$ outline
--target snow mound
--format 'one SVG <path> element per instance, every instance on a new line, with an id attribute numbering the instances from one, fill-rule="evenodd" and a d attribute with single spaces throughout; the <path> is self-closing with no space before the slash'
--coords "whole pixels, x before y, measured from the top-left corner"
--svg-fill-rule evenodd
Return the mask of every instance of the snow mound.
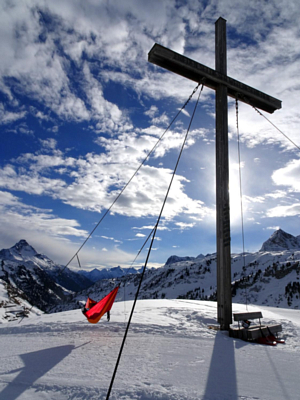
<path id="1" fill-rule="evenodd" d="M 227 333 L 208 329 L 209 324 L 216 324 L 217 305 L 213 302 L 182 300 L 144 300 L 138 301 L 109 400 L 239 400 L 278 400 L 299 398 L 299 377 L 300 373 L 299 354 L 300 319 L 298 311 L 248 306 L 249 311 L 262 311 L 265 323 L 277 322 L 282 324 L 286 344 L 272 347 L 249 343 L 228 337 Z M 0 398 L 14 400 L 83 400 L 105 399 L 118 355 L 132 302 L 113 304 L 111 321 L 101 320 L 99 324 L 89 324 L 79 310 L 34 317 L 20 323 L 13 323 L 0 326 L 0 345 L 1 351 L 0 376 Z M 233 303 L 233 312 L 244 312 L 246 307 Z"/>

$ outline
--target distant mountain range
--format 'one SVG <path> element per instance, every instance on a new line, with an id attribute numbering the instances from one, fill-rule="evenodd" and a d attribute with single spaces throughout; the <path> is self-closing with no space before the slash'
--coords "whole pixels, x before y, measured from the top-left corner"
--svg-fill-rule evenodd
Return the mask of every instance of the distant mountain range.
<path id="1" fill-rule="evenodd" d="M 275 307 L 283 307 L 300 308 L 300 251 L 299 236 L 295 237 L 280 229 L 274 232 L 270 238 L 264 243 L 258 253 L 232 254 L 232 292 L 233 302 L 248 304 L 268 305 Z M 167 261 L 163 267 L 146 271 L 141 288 L 140 299 L 166 298 L 171 299 L 181 298 L 200 300 L 216 300 L 217 296 L 216 285 L 216 253 L 193 257 L 181 257 L 173 255 Z M 96 300 L 101 298 L 119 283 L 120 287 L 116 301 L 130 300 L 134 298 L 139 280 L 139 275 L 130 275 L 112 280 L 104 280 L 96 282 L 88 291 L 79 292 L 69 302 L 59 306 L 56 311 L 76 308 L 81 306 L 88 295 Z"/>
<path id="2" fill-rule="evenodd" d="M 32 304 L 45 312 L 54 312 L 82 307 L 88 295 L 98 301 L 119 283 L 120 285 L 117 301 L 134 298 L 140 275 L 140 270 L 117 267 L 110 269 L 74 272 L 55 263 L 46 256 L 39 254 L 24 239 L 11 248 L 0 251 L 0 307 L 9 309 L 15 304 L 23 304 L 23 309 L 28 311 Z M 300 236 L 295 237 L 280 229 L 275 231 L 257 253 L 232 254 L 232 294 L 234 302 L 260 304 L 274 306 L 300 308 Z M 199 255 L 195 257 L 180 257 L 173 254 L 161 268 L 147 270 L 141 287 L 140 298 L 178 298 L 216 300 L 216 254 Z M 3 318 L 7 319 L 10 311 L 5 311 Z"/>
<path id="3" fill-rule="evenodd" d="M 95 268 L 91 271 L 79 270 L 77 273 L 84 276 L 94 283 L 100 280 L 106 279 L 110 279 L 119 278 L 124 275 L 131 274 L 136 274 L 141 272 L 143 267 L 139 269 L 131 268 L 121 268 L 119 265 L 118 267 L 114 267 L 110 269 L 105 269 L 105 268 L 100 270 Z"/>

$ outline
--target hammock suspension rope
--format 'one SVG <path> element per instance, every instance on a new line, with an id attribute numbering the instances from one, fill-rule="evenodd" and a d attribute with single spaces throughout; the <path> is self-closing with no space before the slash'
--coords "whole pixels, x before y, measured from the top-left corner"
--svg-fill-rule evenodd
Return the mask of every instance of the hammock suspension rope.
<path id="1" fill-rule="evenodd" d="M 104 219 L 110 212 L 112 208 L 119 199 L 125 190 L 137 174 L 141 168 L 145 163 L 157 147 L 162 140 L 165 135 L 169 130 L 177 118 L 180 114 L 185 108 L 192 98 L 198 89 L 201 83 L 200 81 L 194 89 L 189 97 L 177 113 L 156 143 L 146 156 L 134 173 L 131 177 L 123 187 L 110 206 L 89 234 L 76 252 L 72 257 L 62 269 L 60 273 L 62 273 L 78 254 L 99 226 Z"/>
<path id="2" fill-rule="evenodd" d="M 243 263 L 244 271 L 246 267 L 245 254 L 245 249 L 244 228 L 244 223 L 243 202 L 242 183 L 241 162 L 240 142 L 239 123 L 239 114 L 238 103 L 238 99 L 236 99 L 236 126 L 237 134 L 238 152 L 238 156 L 239 176 L 240 198 L 241 221 L 242 237 L 242 243 L 243 259 Z M 245 297 L 246 309 L 248 312 L 248 298 L 247 287 L 245 283 Z"/>
<path id="3" fill-rule="evenodd" d="M 192 115 L 190 121 L 178 158 L 175 166 L 173 172 L 163 203 L 157 221 L 153 230 L 151 241 L 147 255 L 146 259 L 140 279 L 131 311 L 126 328 L 116 363 L 107 394 L 106 400 L 109 400 L 110 395 L 114 381 L 117 371 L 120 360 L 127 336 L 131 321 L 134 311 L 143 278 L 145 273 L 152 248 L 156 233 L 163 211 L 171 188 L 179 163 L 184 147 L 186 143 L 189 132 L 199 101 L 204 85 L 202 84 Z M 198 89 L 200 82 L 197 87 Z"/>

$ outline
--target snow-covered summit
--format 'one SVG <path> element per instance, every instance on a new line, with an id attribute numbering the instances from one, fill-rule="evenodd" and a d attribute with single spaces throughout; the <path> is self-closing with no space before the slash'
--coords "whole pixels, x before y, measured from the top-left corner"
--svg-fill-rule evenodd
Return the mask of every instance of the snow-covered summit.
<path id="1" fill-rule="evenodd" d="M 2 249 L 0 252 L 0 287 L 2 284 L 3 293 L 7 292 L 6 298 L 0 300 L 0 308 L 8 302 L 13 302 L 16 297 L 16 301 L 20 303 L 20 298 L 37 307 L 44 311 L 50 307 L 64 301 L 69 294 L 83 289 L 88 287 L 93 284 L 89 279 L 74 272 L 67 268 L 63 269 L 61 265 L 57 264 L 45 255 L 38 253 L 26 240 L 22 239 L 9 249 Z M 16 288 L 17 294 L 14 293 Z"/>
<path id="2" fill-rule="evenodd" d="M 165 264 L 165 266 L 179 262 L 186 261 L 191 261 L 195 259 L 195 257 L 186 256 L 182 257 L 174 255 L 171 255 L 167 260 Z"/>
<path id="3" fill-rule="evenodd" d="M 30 245 L 28 243 L 26 240 L 22 239 L 12 247 L 8 249 L 4 249 L 0 251 L 0 258 L 8 259 L 14 261 L 26 260 L 31 259 L 36 256 L 38 254 L 34 248 Z"/>
<path id="4" fill-rule="evenodd" d="M 280 251 L 296 249 L 300 249 L 300 236 L 296 237 L 288 233 L 287 233 L 281 229 L 277 229 L 271 236 L 268 240 L 264 242 L 260 250 L 261 251 Z"/>
<path id="5" fill-rule="evenodd" d="M 118 267 L 114 267 L 109 269 L 104 268 L 100 270 L 96 268 L 91 271 L 81 270 L 77 271 L 77 273 L 86 277 L 93 282 L 96 282 L 103 279 L 111 279 L 118 278 L 125 275 L 132 274 L 136 274 L 140 272 L 141 272 L 142 268 L 136 269 L 132 267 L 130 268 L 123 268 L 119 266 Z"/>

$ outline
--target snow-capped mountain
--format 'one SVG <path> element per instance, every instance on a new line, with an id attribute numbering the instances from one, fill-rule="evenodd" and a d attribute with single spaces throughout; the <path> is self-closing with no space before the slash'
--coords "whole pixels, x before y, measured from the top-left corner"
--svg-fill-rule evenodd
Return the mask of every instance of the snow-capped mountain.
<path id="1" fill-rule="evenodd" d="M 27 262 L 7 260 L 2 259 L 1 261 L 0 278 L 1 282 L 7 289 L 9 299 L 11 300 L 13 296 L 10 295 L 8 288 L 13 288 L 18 291 L 18 296 L 28 301 L 31 305 L 37 306 L 41 310 L 46 311 L 49 305 L 53 305 L 58 304 L 66 299 L 66 291 L 59 285 L 39 266 L 27 261 Z"/>
<path id="2" fill-rule="evenodd" d="M 5 259 L 13 261 L 27 261 L 32 259 L 32 257 L 36 257 L 38 254 L 33 247 L 29 245 L 26 241 L 27 240 L 20 240 L 19 242 L 9 249 L 2 249 L 0 252 L 0 257 L 1 259 Z"/>
<path id="3" fill-rule="evenodd" d="M 186 261 L 192 261 L 198 259 L 203 259 L 205 256 L 202 254 L 201 254 L 196 257 L 186 256 L 182 257 L 174 255 L 170 256 L 167 261 L 166 260 L 165 266 L 179 262 Z"/>
<path id="4" fill-rule="evenodd" d="M 232 254 L 232 294 L 234 302 L 266 305 L 280 307 L 300 308 L 300 247 L 291 249 L 291 243 L 295 243 L 294 237 L 282 231 L 277 231 L 265 243 L 262 250 L 255 253 Z M 201 255 L 197 257 L 183 257 L 171 256 L 163 267 L 146 271 L 141 288 L 140 299 L 151 299 L 163 298 L 172 299 L 177 298 L 209 300 L 216 300 L 216 254 L 209 254 L 205 256 Z M 88 295 L 95 300 L 100 299 L 119 283 L 120 287 L 116 302 L 134 298 L 139 280 L 140 275 L 129 275 L 112 280 L 105 280 L 99 281 L 88 290 L 76 294 L 70 303 L 60 306 L 57 310 L 69 309 L 80 307 L 86 299 Z M 281 250 L 268 250 L 266 243 L 270 243 L 270 239 L 280 237 Z"/>
<path id="5" fill-rule="evenodd" d="M 48 310 L 51 307 L 65 301 L 67 296 L 77 290 L 81 290 L 89 286 L 93 283 L 86 278 L 69 270 L 67 267 L 63 272 L 62 267 L 55 263 L 46 256 L 38 253 L 25 240 L 21 240 L 15 245 L 9 249 L 4 249 L 0 251 L 0 277 L 1 291 L 0 306 L 9 308 L 14 305 L 19 306 L 23 301 L 27 303 L 21 307 L 28 309 L 33 305 L 44 311 Z"/>
<path id="6" fill-rule="evenodd" d="M 264 242 L 260 250 L 261 251 L 278 251 L 285 250 L 300 249 L 300 235 L 296 237 L 283 231 L 282 229 L 277 229 L 271 236 L 268 240 Z"/>
<path id="7" fill-rule="evenodd" d="M 280 230 L 273 233 L 271 237 L 264 243 L 260 251 L 254 253 L 232 254 L 232 294 L 234 302 L 266 305 L 280 307 L 300 308 L 300 247 L 297 242 L 299 238 Z M 0 261 L 2 257 L 2 275 L 0 279 L 23 291 L 31 304 L 37 304 L 37 299 L 33 297 L 32 285 L 34 281 L 41 284 L 38 300 L 49 301 L 53 306 L 51 312 L 81 308 L 88 296 L 98 301 L 117 285 L 121 284 L 116 301 L 130 300 L 134 298 L 140 277 L 136 272 L 124 274 L 124 270 L 120 267 L 109 270 L 104 270 L 99 280 L 93 285 L 66 298 L 66 291 L 52 280 L 51 275 L 57 270 L 53 262 L 46 257 L 38 254 L 25 241 L 21 241 L 11 249 L 0 251 Z M 201 253 L 198 257 L 185 257 L 171 256 L 161 268 L 147 270 L 142 283 L 140 294 L 140 299 L 155 299 L 159 298 L 176 299 L 187 299 L 216 300 L 216 254 L 208 254 L 204 257 Z M 113 278 L 103 279 L 104 275 L 111 272 L 115 274 Z M 51 285 L 55 284 L 45 296 L 42 292 Z M 100 276 L 96 269 L 94 280 Z M 44 304 L 42 309 L 50 309 Z M 47 265 L 50 273 L 46 274 Z M 51 294 L 54 298 L 46 298 Z"/>
<path id="8" fill-rule="evenodd" d="M 19 242 L 9 249 L 4 249 L 0 251 L 0 260 L 11 261 L 15 263 L 26 263 L 26 266 L 38 266 L 46 273 L 57 283 L 66 289 L 75 292 L 86 288 L 92 285 L 92 281 L 85 277 L 72 271 L 68 268 L 64 268 L 60 265 L 55 263 L 45 255 L 37 253 L 35 249 L 24 240 L 20 240 Z"/>
<path id="9" fill-rule="evenodd" d="M 91 271 L 79 270 L 78 273 L 84 276 L 90 280 L 95 283 L 96 282 L 100 280 L 107 279 L 111 279 L 118 278 L 125 275 L 130 274 L 136 274 L 140 272 L 141 272 L 142 268 L 138 269 L 132 268 L 123 268 L 119 266 L 108 269 L 105 268 L 100 270 L 96 268 Z"/>

